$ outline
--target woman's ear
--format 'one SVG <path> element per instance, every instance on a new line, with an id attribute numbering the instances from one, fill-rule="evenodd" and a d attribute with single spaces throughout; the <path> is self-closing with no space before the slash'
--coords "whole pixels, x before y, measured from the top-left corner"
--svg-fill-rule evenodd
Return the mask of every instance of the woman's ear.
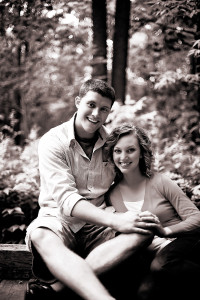
<path id="1" fill-rule="evenodd" d="M 75 99 L 75 104 L 76 108 L 78 108 L 80 103 L 81 99 L 78 95 Z"/>

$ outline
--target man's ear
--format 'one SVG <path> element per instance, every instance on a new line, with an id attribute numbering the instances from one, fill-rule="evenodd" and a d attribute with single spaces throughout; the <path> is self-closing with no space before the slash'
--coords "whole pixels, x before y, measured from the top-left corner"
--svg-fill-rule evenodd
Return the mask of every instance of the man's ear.
<path id="1" fill-rule="evenodd" d="M 81 99 L 78 95 L 75 99 L 75 104 L 76 108 L 78 108 L 80 103 Z"/>

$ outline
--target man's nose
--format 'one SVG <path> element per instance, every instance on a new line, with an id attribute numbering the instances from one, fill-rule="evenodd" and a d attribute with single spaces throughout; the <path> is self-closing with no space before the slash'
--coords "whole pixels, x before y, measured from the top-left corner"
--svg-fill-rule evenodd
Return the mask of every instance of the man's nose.
<path id="1" fill-rule="evenodd" d="M 92 113 L 94 116 L 98 116 L 99 114 L 99 108 L 95 107 L 97 108 L 94 108 Z"/>

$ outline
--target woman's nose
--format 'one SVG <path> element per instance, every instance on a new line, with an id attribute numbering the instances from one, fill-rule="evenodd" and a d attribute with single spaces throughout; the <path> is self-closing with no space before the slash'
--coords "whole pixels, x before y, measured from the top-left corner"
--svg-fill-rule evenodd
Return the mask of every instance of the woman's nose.
<path id="1" fill-rule="evenodd" d="M 122 153 L 121 151 L 121 159 L 127 159 L 127 153 L 123 151 Z"/>

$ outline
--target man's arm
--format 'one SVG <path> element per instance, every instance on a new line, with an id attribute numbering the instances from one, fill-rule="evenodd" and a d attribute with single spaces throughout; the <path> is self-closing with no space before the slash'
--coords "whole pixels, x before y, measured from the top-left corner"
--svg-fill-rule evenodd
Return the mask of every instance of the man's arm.
<path id="1" fill-rule="evenodd" d="M 72 216 L 80 219 L 88 223 L 109 227 L 114 229 L 119 232 L 126 233 L 132 233 L 151 234 L 152 230 L 153 223 L 142 222 L 138 215 L 134 213 L 129 211 L 124 213 L 118 214 L 108 212 L 95 206 L 86 200 L 82 199 L 76 203 L 72 211 Z M 63 209 L 64 207 L 63 213 L 65 210 L 65 203 Z"/>

